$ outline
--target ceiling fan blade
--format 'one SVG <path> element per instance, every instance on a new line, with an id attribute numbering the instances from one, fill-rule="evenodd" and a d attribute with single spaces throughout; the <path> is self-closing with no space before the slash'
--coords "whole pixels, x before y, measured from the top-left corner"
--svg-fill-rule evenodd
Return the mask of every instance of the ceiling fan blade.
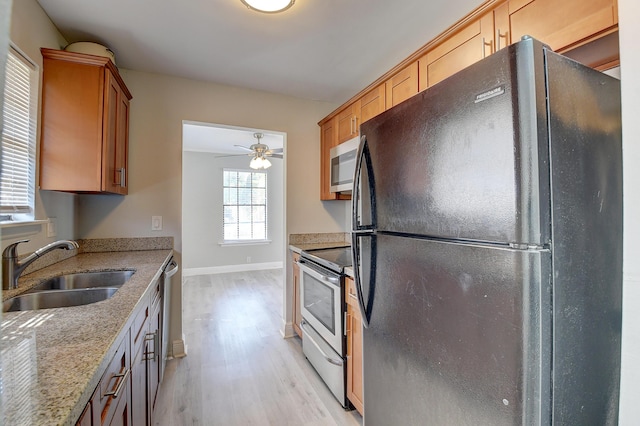
<path id="1" fill-rule="evenodd" d="M 269 154 L 266 156 L 273 158 L 277 158 L 281 159 L 283 158 L 283 154 L 279 153 L 272 153 L 274 154 Z"/>
<path id="2" fill-rule="evenodd" d="M 275 149 L 271 149 L 269 150 L 271 153 L 275 153 L 279 154 L 283 153 L 283 148 L 279 148 Z"/>
<path id="3" fill-rule="evenodd" d="M 250 152 L 254 152 L 253 151 L 251 148 L 240 145 L 234 145 L 234 146 L 245 150 Z"/>

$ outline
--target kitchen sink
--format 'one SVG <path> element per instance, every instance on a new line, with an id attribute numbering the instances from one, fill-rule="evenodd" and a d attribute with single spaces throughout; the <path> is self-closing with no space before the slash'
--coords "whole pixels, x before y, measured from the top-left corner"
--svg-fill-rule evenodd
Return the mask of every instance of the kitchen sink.
<path id="1" fill-rule="evenodd" d="M 121 270 L 119 271 L 108 271 L 77 273 L 63 275 L 51 278 L 37 285 L 25 293 L 6 300 L 3 304 L 3 311 L 7 312 L 77 306 L 89 304 L 105 300 L 113 296 L 118 289 L 132 276 L 135 271 L 129 270 Z"/>
<path id="2" fill-rule="evenodd" d="M 99 288 L 92 288 L 69 290 L 56 290 L 31 292 L 11 298 L 3 302 L 3 311 L 6 312 L 43 309 L 85 305 L 105 300 L 113 296 L 119 287 L 103 287 Z"/>
<path id="3" fill-rule="evenodd" d="M 100 287 L 118 287 L 122 285 L 132 276 L 135 271 L 129 270 L 123 270 L 119 271 L 110 271 L 90 272 L 69 274 L 53 277 L 39 284 L 31 289 L 28 293 L 40 291 L 57 290 L 61 290 L 84 289 Z"/>

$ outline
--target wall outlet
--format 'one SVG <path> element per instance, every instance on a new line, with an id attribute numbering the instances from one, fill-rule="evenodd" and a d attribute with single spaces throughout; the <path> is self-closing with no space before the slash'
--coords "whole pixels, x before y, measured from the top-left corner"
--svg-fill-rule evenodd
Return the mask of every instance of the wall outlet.
<path id="1" fill-rule="evenodd" d="M 251 263 L 252 258 L 250 257 L 252 256 L 247 256 L 246 261 L 246 263 Z"/>
<path id="2" fill-rule="evenodd" d="M 154 231 L 158 231 L 163 229 L 163 227 L 162 220 L 163 222 L 162 216 L 152 216 L 152 218 L 151 222 L 152 222 L 151 226 L 151 230 Z"/>
<path id="3" fill-rule="evenodd" d="M 53 217 L 52 218 L 48 218 L 48 221 L 46 229 L 46 233 L 47 237 L 56 237 L 57 235 L 57 218 Z"/>

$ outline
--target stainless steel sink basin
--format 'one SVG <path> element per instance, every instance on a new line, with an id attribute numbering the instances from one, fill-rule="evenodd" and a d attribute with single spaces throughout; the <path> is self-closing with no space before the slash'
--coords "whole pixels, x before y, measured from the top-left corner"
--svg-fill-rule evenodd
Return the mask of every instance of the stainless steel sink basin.
<path id="1" fill-rule="evenodd" d="M 122 285 L 132 276 L 135 271 L 129 270 L 121 270 L 119 271 L 108 271 L 92 272 L 68 274 L 51 278 L 32 288 L 29 293 L 38 291 L 53 290 L 60 290 L 83 289 L 102 287 L 118 287 Z"/>
<path id="2" fill-rule="evenodd" d="M 135 271 L 129 270 L 105 271 L 68 274 L 51 278 L 37 285 L 25 293 L 9 299 L 3 302 L 3 312 L 31 310 L 85 305 L 108 299 L 132 276 Z"/>
<path id="3" fill-rule="evenodd" d="M 58 290 L 31 292 L 11 298 L 3 302 L 3 311 L 6 312 L 66 307 L 84 305 L 101 301 L 110 298 L 119 288 L 101 287 L 103 288 L 94 288 L 70 290 Z"/>

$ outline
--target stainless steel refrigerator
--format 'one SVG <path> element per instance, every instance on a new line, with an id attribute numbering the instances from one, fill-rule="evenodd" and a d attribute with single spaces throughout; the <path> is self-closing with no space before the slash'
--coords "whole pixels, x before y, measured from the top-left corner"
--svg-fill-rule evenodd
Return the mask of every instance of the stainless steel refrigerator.
<path id="1" fill-rule="evenodd" d="M 365 327 L 363 339 L 364 417 L 365 426 L 414 425 L 616 425 L 619 394 L 622 294 L 622 176 L 620 82 L 554 53 L 533 39 L 524 39 L 466 69 L 362 125 L 353 194 L 353 242 L 354 269 Z"/>

